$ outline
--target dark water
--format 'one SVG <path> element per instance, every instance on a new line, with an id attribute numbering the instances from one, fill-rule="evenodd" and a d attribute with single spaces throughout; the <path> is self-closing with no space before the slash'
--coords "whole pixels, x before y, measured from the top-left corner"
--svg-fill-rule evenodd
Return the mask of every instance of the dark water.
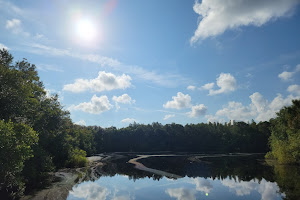
<path id="1" fill-rule="evenodd" d="M 291 199 L 300 199 L 300 177 L 299 168 L 295 166 L 291 167 L 267 164 L 264 160 L 262 155 L 225 155 L 208 155 L 184 155 L 172 157 L 150 157 L 141 159 L 136 161 L 151 169 L 159 170 L 158 174 L 136 169 L 133 164 L 127 163 L 131 158 L 138 157 L 135 155 L 125 155 L 122 158 L 109 162 L 103 167 L 98 169 L 99 175 L 98 179 L 86 181 L 76 186 L 74 186 L 68 197 L 69 200 L 88 199 L 88 200 L 99 199 L 127 200 L 132 199 L 175 199 L 179 200 L 212 199 L 229 199 L 233 200 L 242 199 L 259 199 L 268 200 Z M 177 178 L 172 178 L 171 174 L 176 175 Z M 166 176 L 159 173 L 167 172 Z"/>

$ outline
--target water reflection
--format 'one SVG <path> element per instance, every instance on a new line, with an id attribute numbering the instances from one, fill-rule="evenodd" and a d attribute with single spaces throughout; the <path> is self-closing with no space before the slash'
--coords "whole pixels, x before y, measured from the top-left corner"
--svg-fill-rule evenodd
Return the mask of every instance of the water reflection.
<path id="1" fill-rule="evenodd" d="M 269 182 L 264 179 L 260 181 L 255 180 L 247 181 L 237 181 L 233 179 L 227 178 L 223 180 L 217 179 L 192 178 L 186 177 L 176 180 L 172 180 L 165 178 L 160 179 L 160 181 L 156 181 L 152 179 L 146 178 L 135 180 L 137 181 L 130 180 L 126 177 L 118 175 L 111 177 L 102 177 L 94 182 L 85 182 L 73 188 L 73 189 L 69 194 L 68 200 L 74 200 L 85 199 L 89 200 L 104 199 L 122 200 L 145 199 L 170 199 L 185 200 L 208 199 L 253 199 L 272 200 L 281 199 L 285 196 L 279 192 L 279 186 L 275 183 Z"/>
<path id="2" fill-rule="evenodd" d="M 179 200 L 196 200 L 196 192 L 192 190 L 184 188 L 176 188 L 172 189 L 170 188 L 166 190 L 166 193 L 171 197 L 173 197 Z"/>
<path id="3" fill-rule="evenodd" d="M 245 181 L 236 182 L 235 180 L 226 179 L 221 181 L 221 182 L 224 186 L 229 188 L 231 192 L 233 192 L 238 196 L 247 196 L 251 194 L 251 193 L 258 192 L 261 196 L 261 200 L 265 200 L 282 199 L 279 197 L 283 196 L 284 198 L 285 194 L 278 195 L 280 194 L 278 185 L 275 183 L 269 182 L 264 179 L 260 181 L 256 180 L 255 179 L 247 182 Z"/>
<path id="4" fill-rule="evenodd" d="M 70 191 L 69 195 L 75 198 L 82 199 L 92 200 L 101 199 L 105 199 L 109 192 L 107 188 L 103 187 L 96 183 L 92 182 L 85 182 L 87 183 L 82 183 L 82 184 L 76 187 L 74 187 L 72 191 Z"/>
<path id="5" fill-rule="evenodd" d="M 200 178 L 196 178 L 192 181 L 194 181 L 196 185 L 196 189 L 197 191 L 201 191 L 206 193 L 210 193 L 210 191 L 211 191 L 213 187 L 210 181 L 206 179 Z"/>
<path id="6" fill-rule="evenodd" d="M 239 161 L 234 161 L 230 159 L 209 159 L 199 162 L 191 162 L 188 158 L 179 157 L 181 158 L 163 158 L 148 160 L 146 158 L 143 162 L 144 165 L 161 170 L 169 170 L 169 172 L 182 176 L 183 178 L 172 179 L 152 174 L 148 172 L 138 170 L 133 168 L 133 165 L 126 163 L 127 158 L 121 159 L 108 164 L 98 169 L 99 174 L 103 175 L 96 180 L 84 182 L 74 187 L 70 192 L 68 198 L 70 200 L 79 200 L 86 199 L 90 200 L 99 199 L 127 200 L 136 199 L 170 199 L 185 200 L 208 199 L 233 199 L 231 200 L 246 199 L 277 200 L 289 198 L 274 180 L 276 176 L 272 167 L 260 164 L 256 158 L 246 159 L 247 165 L 239 159 Z M 170 163 L 174 162 L 176 160 L 177 164 L 174 168 Z M 196 174 L 205 174 L 203 177 Z M 253 166 L 257 170 L 252 170 Z"/>

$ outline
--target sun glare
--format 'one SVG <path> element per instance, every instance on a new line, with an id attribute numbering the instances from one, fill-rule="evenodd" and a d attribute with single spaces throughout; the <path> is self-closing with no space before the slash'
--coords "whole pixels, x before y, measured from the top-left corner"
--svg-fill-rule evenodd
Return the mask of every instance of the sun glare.
<path id="1" fill-rule="evenodd" d="M 97 35 L 97 30 L 95 24 L 91 21 L 87 19 L 82 19 L 78 21 L 76 25 L 76 33 L 78 37 L 86 42 L 91 42 L 95 40 Z"/>

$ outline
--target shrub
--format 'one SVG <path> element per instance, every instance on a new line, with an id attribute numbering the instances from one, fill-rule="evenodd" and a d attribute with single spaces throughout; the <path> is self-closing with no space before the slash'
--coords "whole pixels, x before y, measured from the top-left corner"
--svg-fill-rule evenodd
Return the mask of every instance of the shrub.
<path id="1" fill-rule="evenodd" d="M 71 152 L 70 153 L 70 157 L 67 162 L 67 166 L 70 167 L 83 167 L 87 165 L 88 161 L 86 157 L 86 152 L 83 150 L 76 148 L 74 150 L 73 148 Z"/>

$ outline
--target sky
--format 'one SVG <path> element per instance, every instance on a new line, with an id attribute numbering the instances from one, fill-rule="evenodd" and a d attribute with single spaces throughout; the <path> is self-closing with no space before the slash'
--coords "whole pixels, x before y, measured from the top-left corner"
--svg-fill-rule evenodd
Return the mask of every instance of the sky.
<path id="1" fill-rule="evenodd" d="M 156 122 L 164 124 L 172 123 L 185 124 L 195 123 L 241 121 L 264 121 L 276 117 L 276 113 L 284 106 L 290 106 L 293 99 L 300 99 L 300 0 L 292 0 L 153 0 L 149 1 L 133 0 L 92 0 L 86 1 L 72 0 L 34 0 L 30 1 L 0 0 L 0 48 L 7 48 L 17 61 L 26 58 L 30 63 L 34 64 L 49 96 L 57 94 L 64 109 L 70 111 L 70 117 L 74 123 L 82 125 L 95 125 L 103 127 L 125 127 L 134 122 L 145 124 Z"/>

